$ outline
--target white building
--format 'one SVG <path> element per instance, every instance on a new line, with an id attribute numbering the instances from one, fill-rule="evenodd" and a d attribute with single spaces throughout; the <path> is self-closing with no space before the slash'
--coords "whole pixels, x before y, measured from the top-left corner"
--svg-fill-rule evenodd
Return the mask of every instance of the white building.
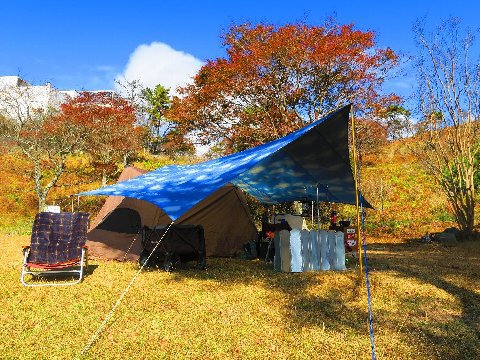
<path id="1" fill-rule="evenodd" d="M 17 76 L 0 76 L 0 111 L 3 115 L 20 121 L 24 121 L 31 117 L 33 113 L 45 112 L 49 109 L 58 109 L 62 103 L 73 97 L 77 96 L 79 92 L 73 91 L 61 91 L 57 90 L 49 83 L 39 86 L 31 85 L 24 80 Z"/>
<path id="2" fill-rule="evenodd" d="M 0 114 L 20 121 L 24 121 L 28 119 L 34 114 L 40 112 L 45 112 L 50 109 L 58 109 L 61 104 L 79 95 L 81 92 L 74 90 L 67 90 L 63 91 L 55 89 L 50 83 L 38 86 L 29 84 L 24 80 L 17 76 L 0 76 Z M 91 91 L 95 93 L 100 91 Z"/>

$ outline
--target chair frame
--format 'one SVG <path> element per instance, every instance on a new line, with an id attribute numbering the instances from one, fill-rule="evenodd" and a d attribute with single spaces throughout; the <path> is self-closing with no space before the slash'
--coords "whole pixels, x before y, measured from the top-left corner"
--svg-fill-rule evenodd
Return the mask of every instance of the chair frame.
<path id="1" fill-rule="evenodd" d="M 86 271 L 88 268 L 88 247 L 83 245 L 80 259 L 78 259 L 64 263 L 56 264 L 45 264 L 28 262 L 28 257 L 30 250 L 30 246 L 24 246 L 22 251 L 24 255 L 20 281 L 25 286 L 65 286 L 77 284 L 82 281 Z M 32 275 L 32 277 L 53 275 L 56 274 L 73 275 L 75 280 L 70 282 L 34 283 L 30 283 L 25 280 L 25 275 Z"/>

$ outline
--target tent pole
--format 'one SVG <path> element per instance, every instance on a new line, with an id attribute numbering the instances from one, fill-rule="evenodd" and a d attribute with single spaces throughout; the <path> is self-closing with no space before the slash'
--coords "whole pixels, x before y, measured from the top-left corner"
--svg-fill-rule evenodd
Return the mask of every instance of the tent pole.
<path id="1" fill-rule="evenodd" d="M 358 174 L 358 169 L 356 149 L 355 126 L 353 111 L 353 104 L 350 111 L 351 122 L 352 142 L 353 169 L 354 171 L 355 196 L 356 198 L 356 213 L 357 217 L 356 222 L 357 234 L 357 242 L 359 266 L 359 277 L 363 276 L 362 255 L 361 246 L 362 246 L 361 242 L 360 229 L 360 214 L 359 197 Z"/>
<path id="2" fill-rule="evenodd" d="M 311 204 L 311 220 L 312 228 L 313 230 L 314 222 L 314 201 L 312 201 Z"/>
<path id="3" fill-rule="evenodd" d="M 318 233 L 320 230 L 320 220 L 319 203 L 319 193 L 318 182 L 316 185 L 317 207 L 317 227 Z"/>

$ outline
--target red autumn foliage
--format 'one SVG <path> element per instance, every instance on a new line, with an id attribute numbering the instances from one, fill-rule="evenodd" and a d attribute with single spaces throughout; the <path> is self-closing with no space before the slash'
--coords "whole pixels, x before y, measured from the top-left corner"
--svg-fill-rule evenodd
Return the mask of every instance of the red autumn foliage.
<path id="1" fill-rule="evenodd" d="M 86 149 L 94 158 L 97 166 L 107 172 L 115 167 L 115 163 L 126 161 L 128 157 L 140 148 L 143 129 L 139 127 L 135 126 L 135 114 L 134 109 L 128 101 L 113 93 L 105 92 L 93 93 L 84 91 L 81 95 L 62 105 L 57 121 L 51 124 L 52 128 L 63 122 L 68 122 L 84 128 L 86 137 Z"/>
<path id="2" fill-rule="evenodd" d="M 167 116 L 177 122 L 177 130 L 185 134 L 194 132 L 201 144 L 220 144 L 226 152 L 235 152 L 285 135 L 347 103 L 353 103 L 358 114 L 364 114 L 375 109 L 383 108 L 399 100 L 395 94 L 383 95 L 379 92 L 385 76 L 397 63 L 397 56 L 390 48 L 380 49 L 376 47 L 374 33 L 357 30 L 353 25 L 340 25 L 333 23 L 324 26 L 308 26 L 304 24 L 294 24 L 277 27 L 272 25 L 246 25 L 233 26 L 223 38 L 227 53 L 226 57 L 209 60 L 195 77 L 193 84 L 179 89 L 181 96 L 174 99 L 172 107 Z"/>

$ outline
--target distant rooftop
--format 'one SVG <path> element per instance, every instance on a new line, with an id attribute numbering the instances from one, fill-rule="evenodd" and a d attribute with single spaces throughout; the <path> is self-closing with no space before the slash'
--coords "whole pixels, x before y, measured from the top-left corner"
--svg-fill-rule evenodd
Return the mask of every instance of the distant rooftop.
<path id="1" fill-rule="evenodd" d="M 48 82 L 44 85 L 32 85 L 18 76 L 0 76 L 0 113 L 7 116 L 21 121 L 29 116 L 33 111 L 40 110 L 45 111 L 50 108 L 59 108 L 61 104 L 69 100 L 78 96 L 81 92 L 74 90 L 67 90 L 61 91 L 56 89 Z"/>
<path id="2" fill-rule="evenodd" d="M 13 87 L 20 86 L 28 86 L 29 84 L 18 76 L 0 76 L 0 85 L 5 86 L 15 86 Z"/>
<path id="3" fill-rule="evenodd" d="M 18 76 L 0 76 L 0 87 L 16 87 L 29 86 L 33 88 L 53 88 L 52 84 L 48 82 L 45 83 L 45 85 L 32 85 Z M 75 97 L 79 95 L 84 90 L 60 90 L 56 89 L 56 91 L 71 97 Z M 104 92 L 109 93 L 113 93 L 113 90 L 90 90 L 85 92 L 94 93 L 100 93 Z"/>

